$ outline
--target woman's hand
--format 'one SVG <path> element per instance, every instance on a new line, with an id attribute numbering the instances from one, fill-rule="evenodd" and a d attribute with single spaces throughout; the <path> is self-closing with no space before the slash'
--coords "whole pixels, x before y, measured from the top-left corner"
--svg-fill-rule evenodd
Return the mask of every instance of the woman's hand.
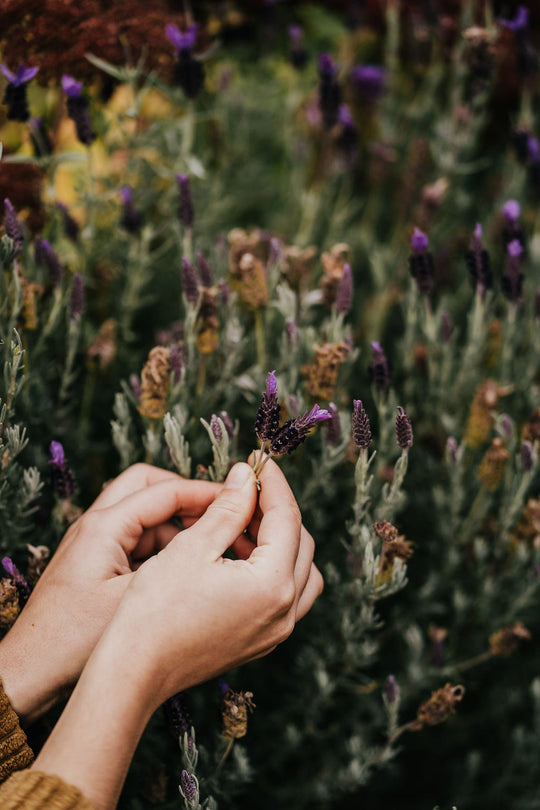
<path id="1" fill-rule="evenodd" d="M 196 521 L 221 490 L 221 485 L 184 479 L 174 473 L 139 463 L 128 469 L 106 487 L 93 504 L 68 530 L 17 621 L 0 645 L 0 677 L 15 709 L 24 722 L 31 721 L 49 708 L 75 683 L 93 649 L 113 615 L 129 583 L 143 560 L 165 547 L 178 532 L 178 527 L 170 523 L 173 516 L 180 517 L 184 526 L 189 527 Z"/>
<path id="2" fill-rule="evenodd" d="M 189 528 L 179 533 L 160 553 L 143 564 L 130 584 L 103 643 L 129 663 L 134 676 L 149 685 L 148 700 L 158 705 L 174 693 L 268 652 L 290 634 L 297 620 L 307 612 L 322 589 L 322 576 L 313 564 L 314 541 L 302 524 L 299 509 L 285 478 L 277 465 L 270 460 L 263 469 L 258 503 L 255 477 L 249 464 L 237 464 L 230 473 L 223 489 L 199 520 Z M 223 556 L 231 546 L 239 559 L 232 560 Z M 243 533 L 247 528 L 254 542 Z"/>

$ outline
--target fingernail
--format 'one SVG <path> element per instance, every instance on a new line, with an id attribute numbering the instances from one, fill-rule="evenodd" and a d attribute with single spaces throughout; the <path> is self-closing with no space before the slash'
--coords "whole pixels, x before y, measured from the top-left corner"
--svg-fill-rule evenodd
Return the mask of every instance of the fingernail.
<path id="1" fill-rule="evenodd" d="M 225 481 L 224 486 L 227 488 L 241 488 L 252 474 L 252 469 L 247 463 L 238 463 L 231 468 Z"/>

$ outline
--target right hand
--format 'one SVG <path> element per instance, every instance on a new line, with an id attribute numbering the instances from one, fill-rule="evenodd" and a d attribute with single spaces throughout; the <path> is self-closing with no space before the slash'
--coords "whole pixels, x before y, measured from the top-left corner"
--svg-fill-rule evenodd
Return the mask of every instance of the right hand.
<path id="1" fill-rule="evenodd" d="M 177 692 L 265 654 L 289 636 L 297 620 L 307 612 L 323 589 L 322 576 L 313 563 L 314 541 L 302 524 L 299 509 L 285 478 L 278 466 L 270 459 L 260 473 L 261 489 L 258 502 L 255 476 L 249 464 L 241 463 L 233 467 L 222 490 L 196 523 L 181 532 L 155 556 L 144 562 L 133 578 L 99 647 L 103 647 L 140 679 L 155 707 Z M 229 559 L 222 556 L 231 546 L 239 559 Z M 243 533 L 248 527 L 257 544 L 251 542 Z"/>

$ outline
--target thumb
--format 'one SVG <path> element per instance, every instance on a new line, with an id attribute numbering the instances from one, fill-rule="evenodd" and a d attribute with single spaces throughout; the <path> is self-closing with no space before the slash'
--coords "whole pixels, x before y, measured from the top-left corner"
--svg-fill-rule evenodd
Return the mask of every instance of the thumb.
<path id="1" fill-rule="evenodd" d="M 257 493 L 256 478 L 251 466 L 243 462 L 235 465 L 231 468 L 220 493 L 210 505 L 198 521 L 191 527 L 183 532 L 184 537 L 190 535 L 197 540 L 197 544 L 205 549 L 213 559 L 217 559 L 229 548 L 248 525 L 253 515 L 257 501 Z"/>

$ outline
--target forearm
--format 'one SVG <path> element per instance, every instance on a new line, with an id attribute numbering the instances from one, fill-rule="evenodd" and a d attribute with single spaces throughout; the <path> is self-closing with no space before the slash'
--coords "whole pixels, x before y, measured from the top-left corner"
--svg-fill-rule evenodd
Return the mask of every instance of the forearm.
<path id="1" fill-rule="evenodd" d="M 35 770 L 58 775 L 67 783 L 76 786 L 98 810 L 111 810 L 115 807 L 136 746 L 155 707 L 150 700 L 150 687 L 137 679 L 135 672 L 106 644 L 100 644 L 90 659 L 65 709 L 33 766 Z"/>

